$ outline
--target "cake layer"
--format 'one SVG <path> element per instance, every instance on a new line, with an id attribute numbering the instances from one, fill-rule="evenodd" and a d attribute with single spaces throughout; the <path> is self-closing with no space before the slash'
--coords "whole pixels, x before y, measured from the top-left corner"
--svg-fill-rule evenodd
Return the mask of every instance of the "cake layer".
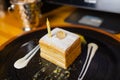
<path id="1" fill-rule="evenodd" d="M 65 61 L 65 59 L 69 59 L 68 58 L 74 50 L 76 48 L 79 46 L 80 48 L 81 44 L 80 41 L 77 45 L 76 43 L 76 46 L 72 47 L 71 50 L 70 50 L 67 52 L 62 53 L 61 51 L 56 48 L 58 47 L 53 47 L 49 45 L 42 43 L 40 44 L 41 48 L 41 51 L 45 53 L 48 53 L 52 56 L 57 57 L 61 59 L 61 63 L 63 61 Z M 67 51 L 67 50 L 66 49 L 66 51 Z"/>
<path id="2" fill-rule="evenodd" d="M 65 69 L 70 65 L 71 65 L 76 58 L 80 55 L 81 51 L 80 45 L 79 44 L 76 48 L 75 47 L 71 53 L 70 52 L 68 56 L 64 57 L 59 57 L 59 55 L 55 53 L 53 53 L 50 51 L 45 49 L 41 51 L 40 56 L 45 59 L 61 67 Z M 54 52 L 54 51 L 53 50 L 53 52 Z"/>
<path id="3" fill-rule="evenodd" d="M 65 56 L 66 53 L 62 53 L 59 48 L 58 50 L 57 47 L 55 47 L 42 43 L 40 43 L 41 49 L 41 51 L 46 53 L 49 52 L 49 54 L 53 55 L 54 53 L 54 56 L 59 56 L 59 58 L 65 58 L 66 54 Z"/>

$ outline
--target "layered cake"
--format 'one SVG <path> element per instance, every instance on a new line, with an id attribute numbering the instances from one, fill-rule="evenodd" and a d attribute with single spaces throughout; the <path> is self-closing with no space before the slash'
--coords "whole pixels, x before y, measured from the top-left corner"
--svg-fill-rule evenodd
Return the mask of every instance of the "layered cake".
<path id="1" fill-rule="evenodd" d="M 67 69 L 74 61 L 80 54 L 81 52 L 81 41 L 79 35 L 76 34 L 60 28 L 56 28 L 52 30 L 51 33 L 51 37 L 47 34 L 42 37 L 39 42 L 41 49 L 41 51 L 40 56 L 45 59 L 65 69 Z"/>

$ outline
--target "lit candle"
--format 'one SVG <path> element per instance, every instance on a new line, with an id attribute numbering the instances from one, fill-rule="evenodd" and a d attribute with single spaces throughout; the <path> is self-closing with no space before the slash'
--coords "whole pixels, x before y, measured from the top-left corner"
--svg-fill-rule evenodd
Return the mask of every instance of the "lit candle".
<path id="1" fill-rule="evenodd" d="M 50 24 L 48 18 L 47 19 L 46 24 L 47 26 L 48 36 L 51 37 L 51 31 Z"/>

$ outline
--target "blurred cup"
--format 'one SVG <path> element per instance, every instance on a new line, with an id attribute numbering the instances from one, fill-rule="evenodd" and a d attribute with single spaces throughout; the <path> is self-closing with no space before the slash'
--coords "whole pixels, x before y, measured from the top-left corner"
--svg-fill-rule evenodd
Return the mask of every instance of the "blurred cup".
<path id="1" fill-rule="evenodd" d="M 41 4 L 41 0 L 10 0 L 11 6 L 9 9 L 10 13 L 11 11 L 17 13 L 15 15 L 19 17 L 20 18 L 23 25 L 23 29 L 24 31 L 28 31 L 38 26 L 39 26 L 41 14 L 40 10 Z"/>

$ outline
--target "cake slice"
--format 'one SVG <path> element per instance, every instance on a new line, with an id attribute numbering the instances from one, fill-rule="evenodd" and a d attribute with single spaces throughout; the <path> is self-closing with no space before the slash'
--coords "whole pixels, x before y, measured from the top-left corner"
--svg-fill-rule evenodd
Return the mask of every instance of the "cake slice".
<path id="1" fill-rule="evenodd" d="M 81 52 L 81 42 L 80 37 L 76 34 L 60 28 L 56 28 L 51 31 L 52 36 L 50 38 L 47 34 L 41 38 L 39 42 L 41 49 L 41 51 L 40 56 L 45 59 L 65 69 L 67 69 L 74 61 L 80 54 Z"/>

